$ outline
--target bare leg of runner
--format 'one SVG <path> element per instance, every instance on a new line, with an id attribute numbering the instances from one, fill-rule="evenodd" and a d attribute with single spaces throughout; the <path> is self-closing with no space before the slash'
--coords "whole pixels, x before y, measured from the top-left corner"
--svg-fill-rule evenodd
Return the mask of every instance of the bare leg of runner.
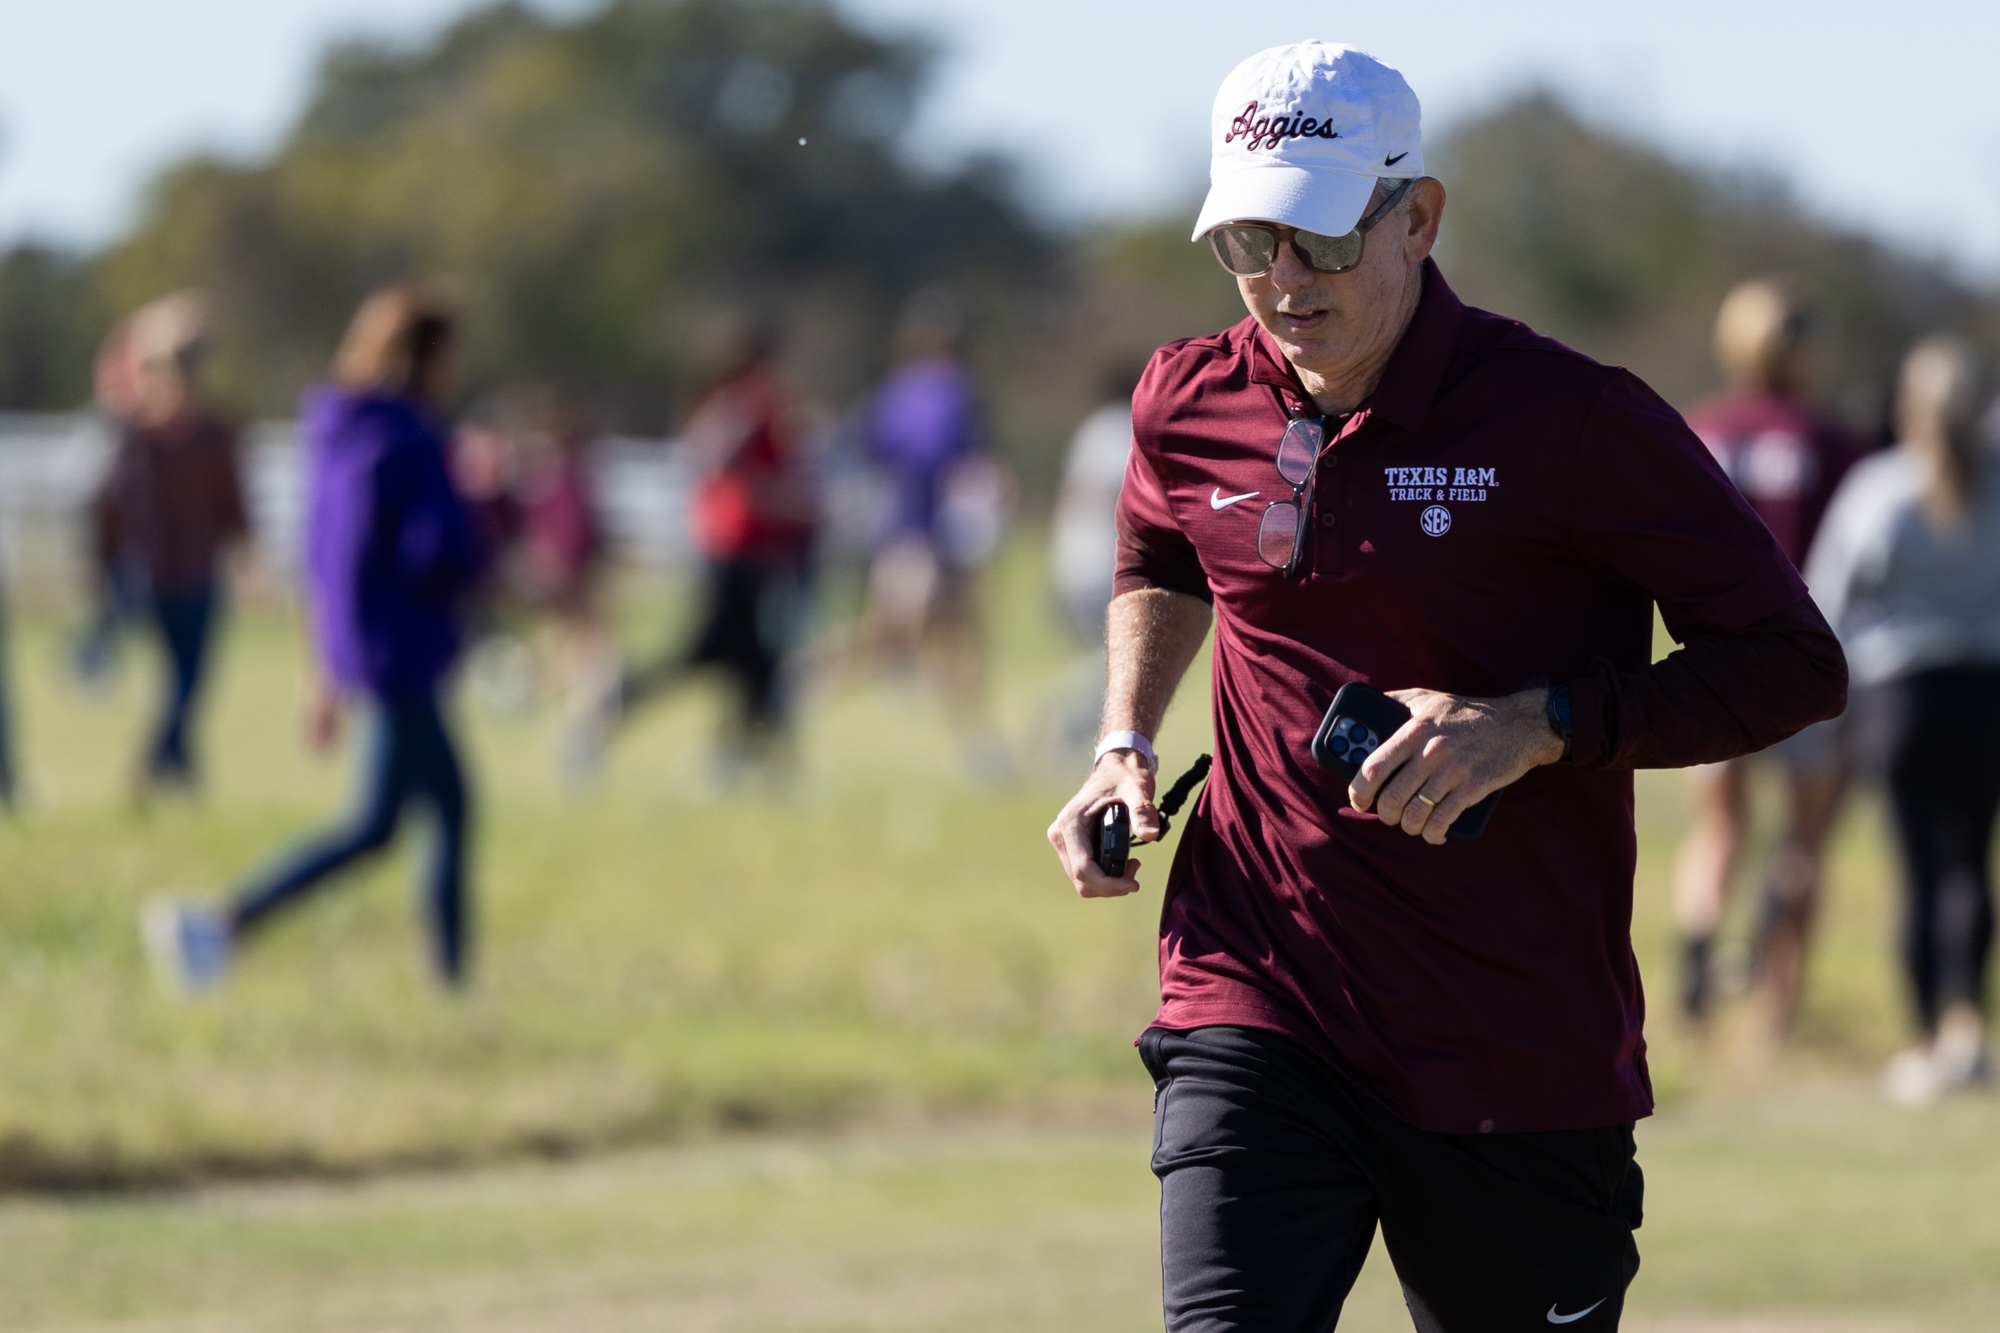
<path id="1" fill-rule="evenodd" d="M 1705 1019 L 1713 994 L 1713 943 L 1726 909 L 1730 884 L 1742 845 L 1748 821 L 1746 767 L 1737 761 L 1688 770 L 1688 787 L 1695 818 L 1677 857 L 1674 879 L 1674 913 L 1683 944 L 1682 1006 L 1689 1018 Z"/>
<path id="2" fill-rule="evenodd" d="M 1819 903 L 1824 848 L 1840 811 L 1846 777 L 1836 769 L 1795 774 L 1788 785 L 1789 804 L 1787 832 L 1767 877 L 1759 929 L 1753 983 L 1769 1036 L 1782 1039 L 1794 1026 L 1802 997 L 1805 963 Z"/>

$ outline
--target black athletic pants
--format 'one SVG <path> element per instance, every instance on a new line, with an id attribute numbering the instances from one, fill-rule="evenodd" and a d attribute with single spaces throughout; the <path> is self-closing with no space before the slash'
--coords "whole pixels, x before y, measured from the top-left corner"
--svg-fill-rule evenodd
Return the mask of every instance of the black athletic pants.
<path id="1" fill-rule="evenodd" d="M 781 693 L 783 664 L 789 633 L 787 599 L 795 587 L 796 569 L 781 560 L 749 557 L 711 562 L 707 569 L 706 602 L 701 623 L 692 644 L 652 665 L 627 673 L 621 687 L 622 706 L 630 711 L 670 687 L 678 685 L 695 667 L 718 666 L 733 680 L 740 690 L 742 727 L 747 734 L 767 734 L 780 730 L 786 721 Z"/>
<path id="2" fill-rule="evenodd" d="M 1393 1116 L 1318 1056 L 1282 1036 L 1249 1028 L 1211 1027 L 1182 1032 L 1151 1028 L 1141 1037 L 1140 1052 L 1157 1085 L 1153 1169 L 1162 1181 L 1162 1252 L 1166 1322 L 1169 1333 L 1323 1333 L 1334 1328 L 1379 1225 L 1419 1333 L 1496 1333 L 1561 1326 L 1592 1333 L 1617 1328 L 1625 1290 L 1639 1264 L 1632 1233 L 1640 1223 L 1643 1184 L 1629 1124 L 1596 1129 L 1512 1134 L 1443 1134 L 1420 1131 Z"/>
<path id="3" fill-rule="evenodd" d="M 1950 667 L 1918 673 L 1899 683 L 1891 702 L 1893 728 L 1888 757 L 1888 786 L 1905 869 L 1906 902 L 1901 944 L 1918 1019 L 1924 1032 L 1934 1032 L 1943 1009 L 1957 1002 L 1984 1003 L 1987 970 L 1995 926 L 1988 862 L 2000 797 L 2000 667 Z"/>

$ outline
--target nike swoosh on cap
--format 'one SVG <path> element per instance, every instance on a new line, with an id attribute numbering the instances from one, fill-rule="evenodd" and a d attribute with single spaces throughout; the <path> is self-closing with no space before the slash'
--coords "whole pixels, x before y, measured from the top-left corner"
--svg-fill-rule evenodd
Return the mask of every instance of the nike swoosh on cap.
<path id="1" fill-rule="evenodd" d="M 1384 162 L 1384 166 L 1392 166 L 1399 162 L 1408 155 L 1408 149 L 1405 152 L 1398 154 L 1393 157 L 1385 157 Z"/>
<path id="2" fill-rule="evenodd" d="M 1212 510 L 1219 511 L 1237 503 L 1257 496 L 1260 492 L 1250 492 L 1232 496 L 1224 497 L 1217 486 L 1212 494 L 1210 502 Z"/>
<path id="3" fill-rule="evenodd" d="M 1606 1298 L 1601 1297 L 1599 1301 L 1584 1309 L 1569 1315 L 1558 1315 L 1556 1304 L 1552 1304 L 1546 1318 L 1549 1323 L 1560 1325 L 1572 1323 L 1582 1319 L 1603 1304 Z"/>

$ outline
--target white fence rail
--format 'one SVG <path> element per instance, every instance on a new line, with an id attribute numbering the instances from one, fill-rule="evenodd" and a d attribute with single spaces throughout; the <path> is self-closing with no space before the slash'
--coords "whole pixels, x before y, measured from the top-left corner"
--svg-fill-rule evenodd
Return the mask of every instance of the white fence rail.
<path id="1" fill-rule="evenodd" d="M 116 439 L 113 425 L 94 413 L 0 413 L 0 565 L 11 582 L 80 589 L 87 574 L 87 507 L 108 463 Z M 610 436 L 592 446 L 592 491 L 615 557 L 648 566 L 672 566 L 690 556 L 687 509 L 695 477 L 681 455 L 662 441 Z M 271 566 L 289 573 L 296 564 L 303 499 L 295 424 L 286 420 L 250 424 L 242 433 L 244 477 L 254 536 Z"/>

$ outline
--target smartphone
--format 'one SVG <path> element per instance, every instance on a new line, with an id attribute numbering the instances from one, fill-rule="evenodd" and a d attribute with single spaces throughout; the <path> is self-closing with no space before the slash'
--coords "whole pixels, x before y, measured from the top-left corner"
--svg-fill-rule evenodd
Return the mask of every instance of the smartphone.
<path id="1" fill-rule="evenodd" d="M 1123 802 L 1113 802 L 1104 808 L 1095 819 L 1092 842 L 1093 858 L 1106 876 L 1119 879 L 1125 874 L 1130 848 L 1131 827 L 1129 810 Z"/>
<path id="2" fill-rule="evenodd" d="M 1409 708 L 1369 685 L 1350 681 L 1337 692 L 1310 746 L 1314 760 L 1341 776 L 1343 803 L 1346 783 L 1352 780 L 1367 757 L 1411 718 Z M 1446 832 L 1447 841 L 1467 842 L 1477 839 L 1486 827 L 1501 793 L 1497 790 L 1462 812 Z"/>

